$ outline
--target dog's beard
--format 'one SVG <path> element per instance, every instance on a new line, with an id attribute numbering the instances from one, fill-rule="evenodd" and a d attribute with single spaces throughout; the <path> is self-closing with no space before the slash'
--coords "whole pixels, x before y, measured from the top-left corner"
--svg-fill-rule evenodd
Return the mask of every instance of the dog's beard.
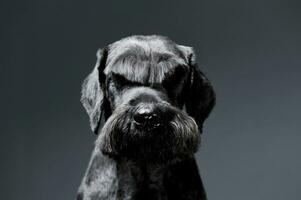
<path id="1" fill-rule="evenodd" d="M 133 107 L 124 105 L 116 109 L 106 122 L 101 130 L 98 138 L 96 142 L 97 147 L 101 149 L 104 154 L 117 158 L 124 158 L 138 162 L 157 163 L 163 163 L 176 161 L 192 155 L 197 151 L 200 140 L 200 136 L 197 125 L 193 119 L 185 113 L 174 107 L 166 106 L 162 105 L 162 108 L 167 112 L 170 117 L 170 120 L 163 120 L 166 121 L 162 126 L 156 129 L 149 131 L 142 129 L 135 128 L 135 126 L 132 122 L 132 117 Z"/>

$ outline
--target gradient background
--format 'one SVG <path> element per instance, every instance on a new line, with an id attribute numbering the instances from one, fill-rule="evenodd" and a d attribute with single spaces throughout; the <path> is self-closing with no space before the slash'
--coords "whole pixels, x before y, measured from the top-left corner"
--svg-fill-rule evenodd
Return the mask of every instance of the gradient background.
<path id="1" fill-rule="evenodd" d="M 0 181 L 1 199 L 44 200 L 65 200 L 74 198 L 89 159 L 95 137 L 90 131 L 87 115 L 79 102 L 81 82 L 92 69 L 96 59 L 95 54 L 97 49 L 128 35 L 135 34 L 160 34 L 168 36 L 178 43 L 195 47 L 199 64 L 214 86 L 217 94 L 217 105 L 205 125 L 202 147 L 197 155 L 199 165 L 209 200 L 301 200 L 301 128 L 300 124 L 301 78 L 301 3 L 297 0 L 227 0 L 163 1 L 155 0 L 144 2 L 140 0 L 132 1 L 112 1 L 36 0 L 1 0 L 0 5 L 0 22 L 1 26 L 0 57 L 1 116 L 0 120 L 1 176 Z"/>

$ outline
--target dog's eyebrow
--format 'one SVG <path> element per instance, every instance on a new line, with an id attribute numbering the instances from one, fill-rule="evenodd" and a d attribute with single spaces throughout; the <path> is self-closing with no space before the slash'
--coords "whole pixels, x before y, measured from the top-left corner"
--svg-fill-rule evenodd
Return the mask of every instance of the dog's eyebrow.
<path id="1" fill-rule="evenodd" d="M 122 63 L 130 61 L 134 62 L 135 60 L 139 62 L 148 60 L 155 63 L 166 62 L 170 59 L 176 59 L 176 57 L 174 54 L 166 52 L 167 53 L 157 52 L 153 52 L 149 53 L 145 52 L 143 48 L 139 47 L 135 47 L 135 48 L 126 51 L 122 53 L 116 58 L 114 60 L 112 64 L 113 65 L 114 65 L 118 63 Z"/>
<path id="2" fill-rule="evenodd" d="M 166 52 L 164 53 L 152 52 L 152 54 L 148 54 L 142 53 L 144 55 L 135 54 L 131 51 L 124 52 L 115 59 L 110 62 L 106 67 L 104 71 L 105 74 L 109 74 L 111 72 L 118 74 L 123 77 L 130 82 L 143 84 L 147 84 L 162 83 L 166 75 L 170 73 L 170 75 L 180 66 L 181 68 L 187 65 L 184 60 L 178 58 L 174 55 L 170 53 Z"/>

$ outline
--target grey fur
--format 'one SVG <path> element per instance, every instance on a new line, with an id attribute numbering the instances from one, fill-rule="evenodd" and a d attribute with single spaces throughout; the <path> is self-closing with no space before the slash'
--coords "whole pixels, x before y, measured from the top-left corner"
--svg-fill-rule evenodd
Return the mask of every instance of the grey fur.
<path id="1" fill-rule="evenodd" d="M 100 120 L 101 113 L 103 101 L 103 97 L 104 97 L 103 91 L 100 87 L 99 80 L 99 71 L 98 67 L 101 63 L 102 58 L 103 60 L 103 51 L 104 50 L 100 49 L 97 52 L 97 61 L 95 66 L 91 74 L 84 80 L 82 88 L 82 96 L 81 101 L 88 114 L 90 118 L 90 124 L 92 131 L 96 131 L 98 124 Z"/>
<path id="2" fill-rule="evenodd" d="M 197 151 L 200 142 L 203 122 L 207 118 L 215 103 L 215 96 L 211 84 L 201 71 L 197 68 L 195 55 L 193 48 L 176 44 L 166 37 L 155 35 L 149 36 L 131 36 L 120 40 L 98 51 L 96 64 L 92 72 L 85 80 L 83 84 L 81 101 L 89 116 L 92 131 L 98 135 L 89 165 L 79 189 L 77 199 L 94 200 L 133 200 L 142 199 L 149 200 L 160 199 L 164 200 L 173 199 L 189 200 L 196 199 L 205 200 L 206 196 L 193 154 Z M 150 110 L 154 120 L 150 126 L 142 125 L 136 121 L 135 115 L 145 109 Z M 100 120 L 104 120 L 104 126 L 100 127 Z M 186 112 L 182 109 L 186 106 Z"/>

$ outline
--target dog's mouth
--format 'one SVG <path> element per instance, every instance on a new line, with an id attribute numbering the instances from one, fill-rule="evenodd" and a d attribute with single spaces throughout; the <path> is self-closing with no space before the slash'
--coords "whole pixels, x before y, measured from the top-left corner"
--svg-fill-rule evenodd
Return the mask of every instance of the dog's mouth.
<path id="1" fill-rule="evenodd" d="M 166 124 L 158 123 L 157 123 L 153 126 L 140 126 L 142 125 L 135 123 L 137 122 L 132 122 L 130 125 L 130 129 L 132 133 L 137 134 L 156 134 L 161 132 L 165 132 L 166 130 Z"/>
<path id="2" fill-rule="evenodd" d="M 160 114 L 156 120 L 150 121 L 137 120 L 132 113 L 132 107 L 123 107 L 115 111 L 107 121 L 102 129 L 98 139 L 97 140 L 97 144 L 104 153 L 110 156 L 118 158 L 124 158 L 144 162 L 144 161 L 156 163 L 161 163 L 176 159 L 182 158 L 191 155 L 197 151 L 200 140 L 200 135 L 195 121 L 185 113 L 176 108 L 172 107 L 168 108 L 164 107 L 165 111 Z"/>

